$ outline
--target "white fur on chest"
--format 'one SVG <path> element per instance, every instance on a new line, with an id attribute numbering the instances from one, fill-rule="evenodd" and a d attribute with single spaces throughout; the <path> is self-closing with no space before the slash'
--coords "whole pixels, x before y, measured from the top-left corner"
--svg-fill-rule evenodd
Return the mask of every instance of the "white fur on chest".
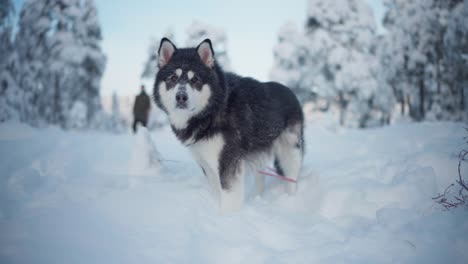
<path id="1" fill-rule="evenodd" d="M 221 153 L 225 143 L 222 134 L 218 134 L 206 140 L 202 140 L 198 141 L 190 146 L 189 148 L 192 154 L 197 161 L 206 169 L 205 165 L 210 167 L 215 173 L 219 173 L 219 165 L 218 165 Z"/>
<path id="2" fill-rule="evenodd" d="M 187 127 L 188 121 L 190 118 L 191 117 L 187 115 L 186 111 L 178 110 L 173 110 L 169 115 L 169 119 L 171 124 L 177 129 L 184 129 Z"/>

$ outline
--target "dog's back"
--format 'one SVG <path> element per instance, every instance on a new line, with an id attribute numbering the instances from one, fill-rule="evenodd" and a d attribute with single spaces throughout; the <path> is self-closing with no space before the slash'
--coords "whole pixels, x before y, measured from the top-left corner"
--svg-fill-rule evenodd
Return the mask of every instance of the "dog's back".
<path id="1" fill-rule="evenodd" d="M 299 102 L 290 89 L 278 83 L 272 82 L 263 83 L 250 78 L 245 78 L 229 73 L 225 75 L 228 93 L 226 109 L 224 116 L 226 120 L 226 131 L 231 131 L 226 138 L 228 144 L 236 145 L 240 147 L 231 147 L 232 150 L 240 149 L 242 159 L 248 163 L 265 153 L 274 155 L 274 164 L 277 172 L 293 180 L 297 179 L 300 172 L 304 151 L 303 133 L 304 123 L 303 113 Z M 262 175 L 257 175 L 256 183 L 258 192 L 263 192 L 264 180 Z M 288 193 L 294 193 L 297 187 L 297 183 L 288 183 Z"/>
<path id="2" fill-rule="evenodd" d="M 263 83 L 250 78 L 241 77 L 234 74 L 228 73 L 226 79 L 229 91 L 225 117 L 229 119 L 227 123 L 240 133 L 243 148 L 247 153 L 265 150 L 271 147 L 274 140 L 278 138 L 288 127 L 300 126 L 302 134 L 303 118 L 303 112 L 297 99 L 290 89 L 278 83 L 272 82 Z M 302 145 L 302 140 L 298 144 Z"/>

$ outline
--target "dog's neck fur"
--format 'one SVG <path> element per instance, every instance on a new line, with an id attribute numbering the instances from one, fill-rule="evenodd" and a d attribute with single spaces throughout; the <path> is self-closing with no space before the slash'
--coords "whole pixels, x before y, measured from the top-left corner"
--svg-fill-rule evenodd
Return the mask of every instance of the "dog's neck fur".
<path id="1" fill-rule="evenodd" d="M 207 111 L 199 116 L 192 117 L 189 121 L 186 127 L 182 129 L 178 129 L 171 125 L 172 130 L 180 141 L 184 144 L 188 146 L 200 140 L 207 139 L 220 131 L 225 126 L 225 122 L 223 115 L 227 105 L 227 99 L 230 92 L 230 88 L 225 80 L 224 74 L 219 65 L 215 62 L 214 68 L 218 79 L 218 84 L 223 92 L 221 96 L 222 97 L 219 103 L 212 104 L 210 111 Z"/>

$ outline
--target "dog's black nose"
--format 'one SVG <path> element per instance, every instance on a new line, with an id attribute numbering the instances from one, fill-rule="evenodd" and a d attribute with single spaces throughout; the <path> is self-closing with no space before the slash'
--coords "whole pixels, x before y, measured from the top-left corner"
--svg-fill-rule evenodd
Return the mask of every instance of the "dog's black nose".
<path id="1" fill-rule="evenodd" d="M 177 91 L 176 97 L 176 101 L 179 103 L 186 103 L 188 99 L 187 93 L 184 91 L 179 91 L 178 93 Z"/>

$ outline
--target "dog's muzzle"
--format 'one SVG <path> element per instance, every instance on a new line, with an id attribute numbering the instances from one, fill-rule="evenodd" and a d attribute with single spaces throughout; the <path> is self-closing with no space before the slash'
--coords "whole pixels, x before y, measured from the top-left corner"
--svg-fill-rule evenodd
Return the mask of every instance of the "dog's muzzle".
<path id="1" fill-rule="evenodd" d="M 181 108 L 183 109 L 187 108 L 188 95 L 187 94 L 185 91 L 178 91 L 175 97 L 176 101 L 176 106 L 177 108 Z"/>

